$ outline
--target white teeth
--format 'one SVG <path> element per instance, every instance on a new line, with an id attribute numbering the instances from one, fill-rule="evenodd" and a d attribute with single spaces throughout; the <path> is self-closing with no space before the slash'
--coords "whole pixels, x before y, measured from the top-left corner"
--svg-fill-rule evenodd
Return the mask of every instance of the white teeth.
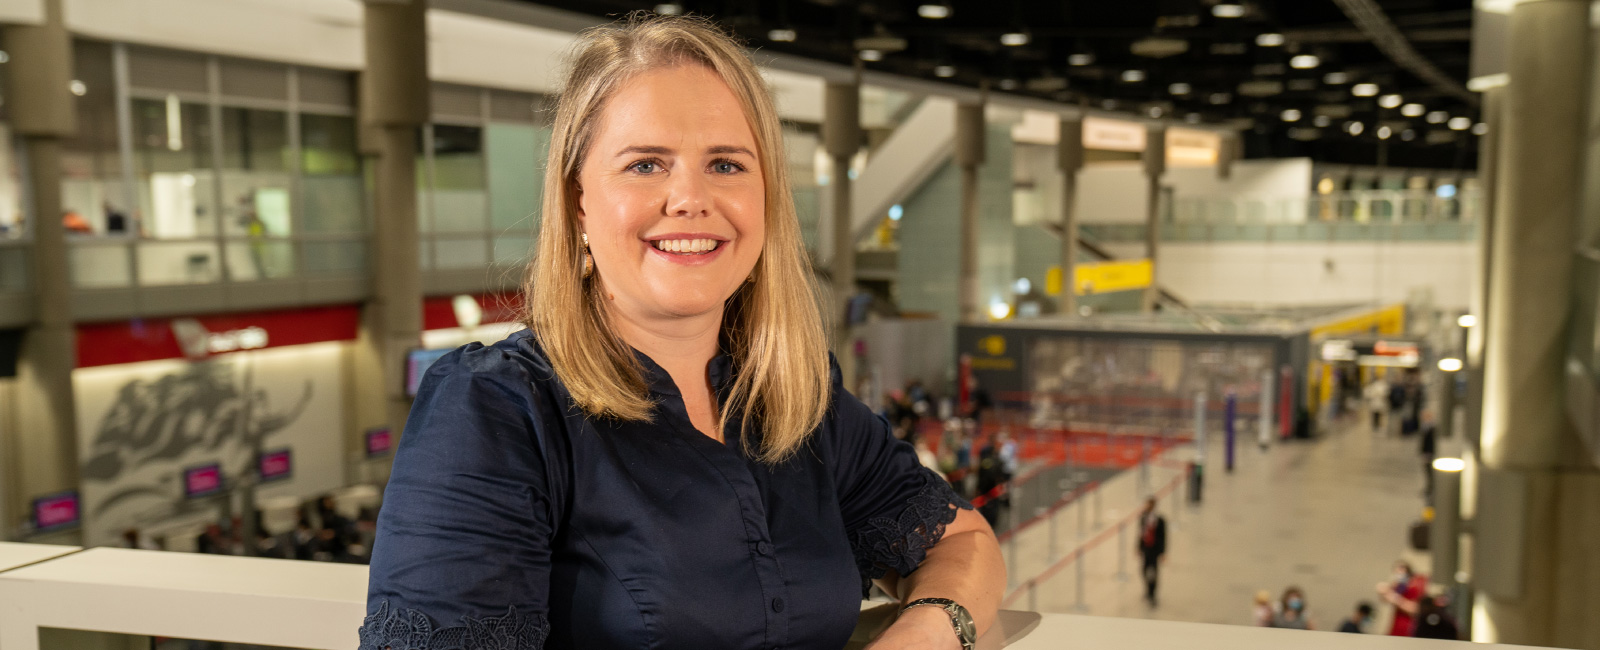
<path id="1" fill-rule="evenodd" d="M 655 247 L 666 252 L 691 254 L 707 252 L 716 248 L 719 242 L 712 239 L 680 239 L 676 240 L 658 240 L 654 243 Z"/>

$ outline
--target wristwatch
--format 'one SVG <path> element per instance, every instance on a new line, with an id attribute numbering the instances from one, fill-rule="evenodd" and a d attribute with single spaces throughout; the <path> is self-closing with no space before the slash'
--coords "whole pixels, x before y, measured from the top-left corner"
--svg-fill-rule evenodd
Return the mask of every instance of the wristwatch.
<path id="1" fill-rule="evenodd" d="M 942 609 L 950 616 L 952 625 L 964 650 L 974 650 L 977 636 L 975 625 L 969 613 L 964 607 L 952 600 L 944 598 L 922 598 L 908 603 L 900 610 L 902 614 L 912 608 L 922 606 L 936 606 Z"/>

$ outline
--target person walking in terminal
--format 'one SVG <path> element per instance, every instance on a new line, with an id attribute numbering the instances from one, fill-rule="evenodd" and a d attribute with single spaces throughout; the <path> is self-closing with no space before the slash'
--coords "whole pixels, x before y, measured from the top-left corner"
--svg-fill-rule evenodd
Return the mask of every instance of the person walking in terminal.
<path id="1" fill-rule="evenodd" d="M 1426 576 L 1414 573 L 1408 562 L 1396 561 L 1392 578 L 1377 584 L 1377 592 L 1386 602 L 1394 606 L 1393 621 L 1388 635 L 1395 636 L 1413 636 L 1414 618 L 1419 610 L 1419 603 L 1426 593 L 1427 581 Z"/>
<path id="2" fill-rule="evenodd" d="M 703 18 L 635 18 L 585 32 L 576 46 L 554 116 L 540 234 L 527 285 L 525 329 L 491 346 L 469 343 L 428 369 L 398 449 L 374 544 L 362 650 L 721 648 L 838 649 L 850 639 L 869 582 L 904 602 L 897 619 L 869 645 L 873 650 L 970 647 L 995 620 L 1007 577 L 995 536 L 983 519 L 845 388 L 831 358 L 793 204 L 778 115 L 758 69 L 739 46 Z"/>
<path id="3" fill-rule="evenodd" d="M 1155 512 L 1156 502 L 1155 497 L 1147 498 L 1140 520 L 1140 534 L 1137 547 L 1142 560 L 1142 572 L 1146 585 L 1146 600 L 1150 607 L 1157 607 L 1157 591 L 1159 575 L 1159 567 L 1164 558 L 1166 547 L 1166 524 L 1164 518 Z"/>

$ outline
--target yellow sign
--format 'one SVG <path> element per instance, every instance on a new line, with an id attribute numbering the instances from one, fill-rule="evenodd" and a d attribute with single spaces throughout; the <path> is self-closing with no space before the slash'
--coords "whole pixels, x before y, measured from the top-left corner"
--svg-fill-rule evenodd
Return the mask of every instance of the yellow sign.
<path id="1" fill-rule="evenodd" d="M 992 335 L 983 338 L 978 341 L 978 346 L 979 350 L 991 356 L 997 357 L 1004 355 L 1006 348 L 1006 343 L 1004 337 L 1000 335 Z"/>
<path id="2" fill-rule="evenodd" d="M 1153 267 L 1149 259 L 1118 261 L 1078 264 L 1074 270 L 1074 287 L 1077 295 L 1088 295 L 1145 288 L 1151 284 L 1153 279 Z"/>
<path id="3" fill-rule="evenodd" d="M 1047 270 L 1045 282 L 1045 293 L 1049 296 L 1057 296 L 1061 294 L 1063 285 L 1063 274 L 1059 265 L 1051 265 Z"/>
<path id="4" fill-rule="evenodd" d="M 1312 328 L 1309 333 L 1311 341 L 1317 341 L 1325 338 L 1364 335 L 1399 336 L 1405 334 L 1405 309 L 1403 304 L 1396 304 Z"/>

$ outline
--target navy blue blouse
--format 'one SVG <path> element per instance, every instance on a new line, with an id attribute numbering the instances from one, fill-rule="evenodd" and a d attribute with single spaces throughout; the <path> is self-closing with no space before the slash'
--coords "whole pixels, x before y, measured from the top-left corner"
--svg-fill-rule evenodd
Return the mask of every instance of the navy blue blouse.
<path id="1" fill-rule="evenodd" d="M 736 417 L 728 419 L 722 444 L 695 430 L 671 376 L 640 353 L 656 408 L 650 423 L 587 418 L 577 407 L 526 329 L 492 346 L 469 345 L 438 360 L 426 374 L 396 456 L 374 542 L 366 621 L 360 630 L 361 650 L 488 650 L 686 648 L 841 648 L 852 632 L 867 581 L 893 571 L 902 576 L 912 573 L 964 503 L 941 477 L 921 466 L 911 446 L 892 437 L 889 426 L 842 388 L 836 364 L 828 416 L 799 454 L 778 466 L 763 464 L 746 453 L 744 439 L 759 449 L 760 431 L 741 431 Z M 707 368 L 712 387 L 723 396 L 731 378 L 729 358 L 718 356 Z"/>

